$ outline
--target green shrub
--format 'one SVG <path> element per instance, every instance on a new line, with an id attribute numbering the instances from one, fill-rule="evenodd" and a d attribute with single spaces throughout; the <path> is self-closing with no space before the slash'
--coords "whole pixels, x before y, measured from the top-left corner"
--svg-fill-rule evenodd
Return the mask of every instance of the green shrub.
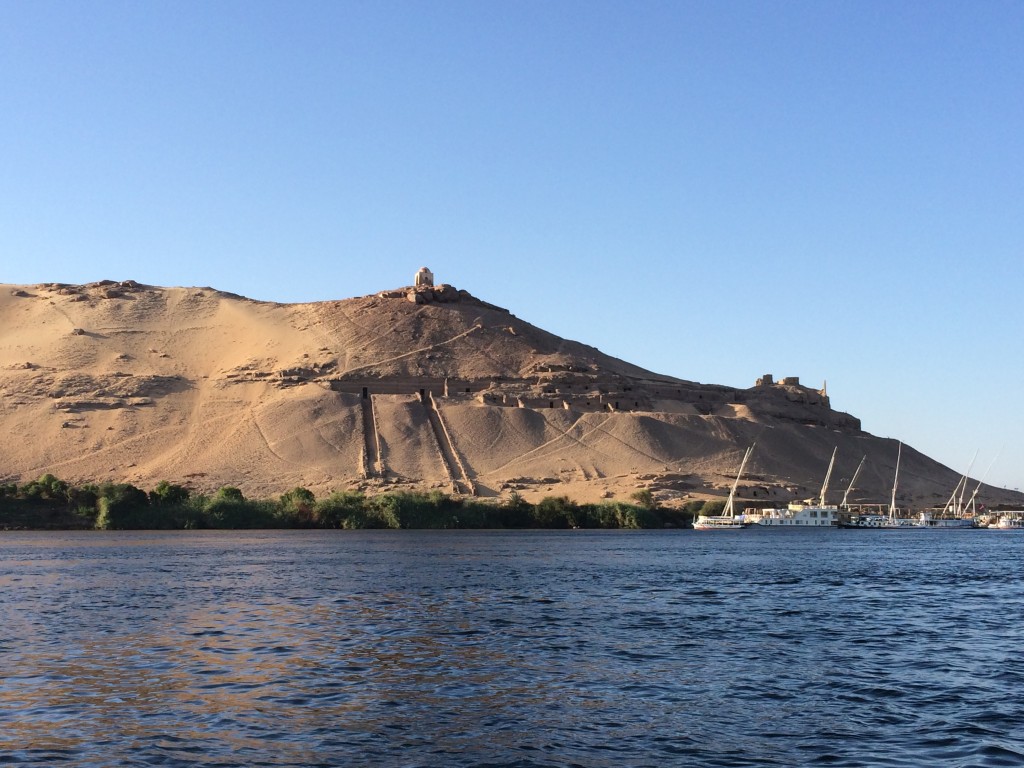
<path id="1" fill-rule="evenodd" d="M 315 508 L 316 502 L 314 494 L 306 488 L 296 487 L 281 496 L 278 505 L 277 516 L 280 523 L 289 527 L 298 527 L 307 528 L 316 526 L 316 519 Z"/>
<path id="2" fill-rule="evenodd" d="M 95 520 L 96 528 L 106 530 L 132 529 L 162 527 L 154 516 L 150 514 L 149 499 L 148 495 L 133 485 L 123 484 L 105 483 L 97 489 L 98 500 L 97 505 L 98 513 Z"/>
<path id="3" fill-rule="evenodd" d="M 203 514 L 206 526 L 212 528 L 239 529 L 269 528 L 280 527 L 277 515 L 278 505 L 270 501 L 247 501 L 237 487 L 226 486 L 219 489 L 203 506 Z"/>
<path id="4" fill-rule="evenodd" d="M 157 506 L 180 505 L 186 502 L 190 498 L 190 493 L 189 489 L 183 486 L 170 483 L 167 481 L 161 481 L 149 494 L 149 498 L 151 505 Z"/>
<path id="5" fill-rule="evenodd" d="M 503 517 L 503 510 L 501 506 L 491 503 L 470 499 L 460 501 L 454 508 L 452 514 L 452 527 L 473 529 L 494 528 L 506 527 Z"/>
<path id="6" fill-rule="evenodd" d="M 365 515 L 365 497 L 361 493 L 350 491 L 332 493 L 330 496 L 315 503 L 313 512 L 315 521 L 318 526 L 324 528 L 348 528 L 360 526 L 345 525 L 345 521 L 352 517 L 361 517 Z"/>
<path id="7" fill-rule="evenodd" d="M 241 502 L 245 500 L 242 491 L 236 487 L 228 486 L 224 486 L 219 488 L 214 495 L 213 500 L 222 501 Z"/>
<path id="8" fill-rule="evenodd" d="M 566 496 L 558 497 L 545 497 L 534 507 L 532 515 L 534 523 L 539 527 L 546 528 L 567 528 L 572 527 L 579 516 L 579 508 Z"/>
<path id="9" fill-rule="evenodd" d="M 707 516 L 716 516 L 721 515 L 724 511 L 726 504 L 725 500 L 706 500 L 700 508 L 699 514 Z"/>
<path id="10" fill-rule="evenodd" d="M 24 498 L 50 500 L 68 502 L 67 493 L 70 485 L 50 474 L 44 474 L 38 479 L 25 484 L 21 489 L 21 494 Z"/>
<path id="11" fill-rule="evenodd" d="M 366 506 L 367 516 L 367 527 L 376 528 L 425 528 L 428 517 L 422 504 L 418 505 L 412 494 L 404 493 L 386 493 L 369 499 Z"/>
<path id="12" fill-rule="evenodd" d="M 500 503 L 494 513 L 495 527 L 520 528 L 526 528 L 534 524 L 534 506 L 528 502 L 516 491 L 512 491 L 509 497 Z"/>
<path id="13" fill-rule="evenodd" d="M 692 522 L 693 516 L 685 507 L 681 509 L 677 508 L 673 508 L 659 507 L 655 512 L 658 519 L 658 527 L 679 528 L 685 527 Z"/>
<path id="14" fill-rule="evenodd" d="M 629 498 L 639 506 L 651 510 L 655 509 L 657 505 L 652 490 L 644 488 L 631 493 Z"/>

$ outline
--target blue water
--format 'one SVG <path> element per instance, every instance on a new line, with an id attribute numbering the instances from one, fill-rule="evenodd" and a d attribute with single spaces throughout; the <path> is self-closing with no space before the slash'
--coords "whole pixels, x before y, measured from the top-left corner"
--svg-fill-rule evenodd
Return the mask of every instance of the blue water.
<path id="1" fill-rule="evenodd" d="M 1021 564 L 1024 533 L 987 531 L 749 531 L 737 532 L 338 532 L 0 533 L 0 765 L 131 766 L 850 766 L 1024 766 L 1024 605 Z"/>

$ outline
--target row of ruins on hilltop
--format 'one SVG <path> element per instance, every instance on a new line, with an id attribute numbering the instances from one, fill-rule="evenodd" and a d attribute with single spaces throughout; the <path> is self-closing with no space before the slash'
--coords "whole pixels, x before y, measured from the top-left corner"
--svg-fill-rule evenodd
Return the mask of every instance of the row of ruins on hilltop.
<path id="1" fill-rule="evenodd" d="M 835 428 L 860 430 L 860 420 L 848 414 L 832 411 L 825 388 L 818 390 L 801 385 L 797 377 L 787 377 L 776 381 L 771 374 L 764 375 L 749 389 L 702 384 L 665 377 L 636 378 L 607 372 L 576 362 L 554 363 L 547 361 L 536 363 L 530 375 L 518 378 L 500 377 L 472 380 L 443 377 L 374 377 L 338 375 L 331 377 L 330 385 L 335 391 L 361 394 L 364 399 L 376 394 L 402 394 L 470 400 L 486 405 L 540 409 L 562 408 L 576 411 L 639 412 L 662 412 L 697 415 L 736 415 L 736 406 L 745 406 L 753 417 L 764 416 Z M 403 299 L 414 304 L 473 302 L 487 308 L 507 313 L 506 309 L 482 302 L 464 291 L 447 284 L 435 285 L 434 272 L 423 266 L 414 274 L 413 286 L 377 293 L 381 299 Z"/>

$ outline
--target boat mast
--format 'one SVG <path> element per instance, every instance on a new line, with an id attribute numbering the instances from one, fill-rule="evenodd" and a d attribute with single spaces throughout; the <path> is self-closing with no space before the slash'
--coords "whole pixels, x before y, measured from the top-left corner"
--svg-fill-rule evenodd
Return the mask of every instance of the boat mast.
<path id="1" fill-rule="evenodd" d="M 956 516 L 961 518 L 963 510 L 963 501 L 966 490 L 968 478 L 978 455 L 978 451 L 977 449 L 968 468 L 968 469 L 964 476 L 956 511 Z"/>
<path id="2" fill-rule="evenodd" d="M 895 521 L 896 517 L 896 495 L 898 480 L 898 476 L 901 457 L 902 446 L 902 442 L 899 442 L 896 466 L 889 513 L 890 522 Z"/>
<path id="3" fill-rule="evenodd" d="M 965 483 L 966 475 L 963 475 L 960 479 L 951 496 L 944 507 L 942 514 L 944 515 L 954 510 L 958 493 L 960 492 L 961 486 Z"/>
<path id="4" fill-rule="evenodd" d="M 730 517 L 734 517 L 734 498 L 742 473 L 756 443 L 748 447 L 745 453 L 738 473 L 729 494 L 725 508 L 723 511 L 723 516 Z"/>
<path id="5" fill-rule="evenodd" d="M 866 459 L 866 455 L 864 455 L 853 476 L 840 504 L 840 508 L 848 508 L 848 498 L 849 494 L 852 490 Z"/>
<path id="6" fill-rule="evenodd" d="M 819 503 L 819 507 L 824 507 L 829 480 L 833 469 L 834 463 L 838 448 L 838 445 L 834 449 L 826 475 L 822 488 Z"/>
<path id="7" fill-rule="evenodd" d="M 1003 446 L 1002 446 L 997 454 L 990 462 L 967 503 L 967 506 L 970 506 L 973 514 L 975 513 L 974 503 L 983 483 L 996 460 L 1001 453 Z"/>

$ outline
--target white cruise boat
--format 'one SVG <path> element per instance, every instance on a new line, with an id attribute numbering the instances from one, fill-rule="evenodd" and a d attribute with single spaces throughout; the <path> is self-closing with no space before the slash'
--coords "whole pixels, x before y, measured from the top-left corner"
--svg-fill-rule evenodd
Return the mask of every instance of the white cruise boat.
<path id="1" fill-rule="evenodd" d="M 942 514 L 937 515 L 933 515 L 931 511 L 922 511 L 917 521 L 917 525 L 927 528 L 940 529 L 966 529 L 978 527 L 974 518 L 966 517 L 947 516 Z"/>
<path id="2" fill-rule="evenodd" d="M 766 509 L 753 516 L 755 523 L 760 526 L 773 527 L 783 526 L 826 527 L 834 527 L 838 525 L 838 506 L 811 505 L 795 504 L 789 504 L 787 509 Z"/>
<path id="3" fill-rule="evenodd" d="M 833 452 L 817 505 L 811 505 L 796 503 L 790 503 L 786 509 L 765 509 L 747 517 L 760 526 L 771 527 L 812 527 L 833 527 L 838 525 L 839 507 L 825 504 L 829 480 L 832 472 L 837 452 L 837 447 Z"/>
<path id="4" fill-rule="evenodd" d="M 693 523 L 694 530 L 741 530 L 749 527 L 752 523 L 743 515 L 736 515 L 734 511 L 734 500 L 739 481 L 746 464 L 755 446 L 751 445 L 745 452 L 739 471 L 731 489 L 722 515 L 698 515 Z"/>

